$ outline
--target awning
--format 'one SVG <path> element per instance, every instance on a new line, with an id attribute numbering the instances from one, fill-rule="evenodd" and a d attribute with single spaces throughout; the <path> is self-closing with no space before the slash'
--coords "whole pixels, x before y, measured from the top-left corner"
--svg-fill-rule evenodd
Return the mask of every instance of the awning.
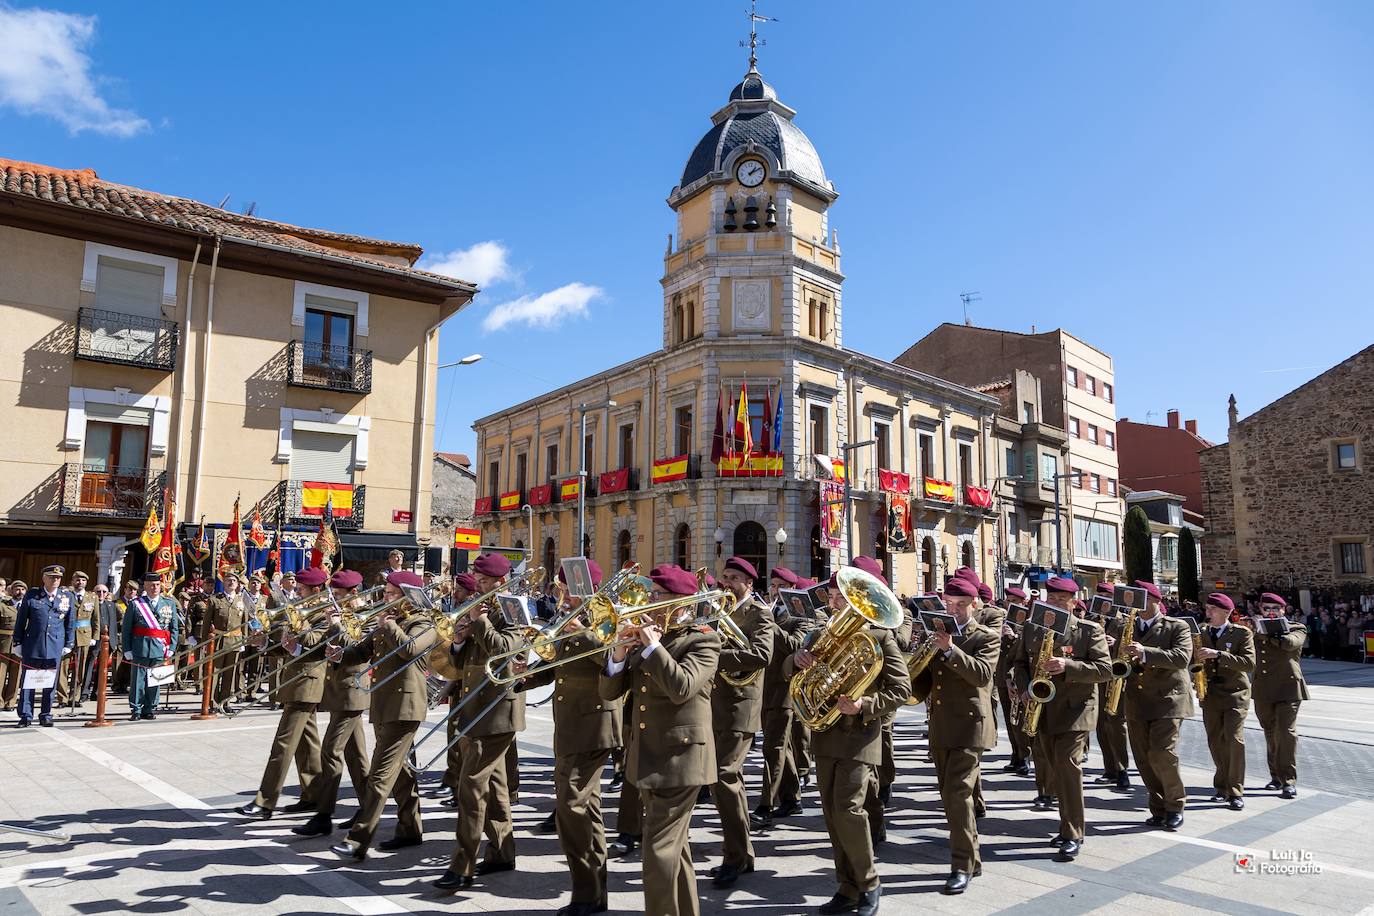
<path id="1" fill-rule="evenodd" d="M 367 561 L 385 564 L 387 556 L 392 549 L 400 549 L 404 555 L 407 569 L 420 558 L 420 547 L 413 534 L 405 532 L 385 533 L 353 532 L 340 532 L 339 537 L 343 551 L 344 563 L 348 568 Z"/>

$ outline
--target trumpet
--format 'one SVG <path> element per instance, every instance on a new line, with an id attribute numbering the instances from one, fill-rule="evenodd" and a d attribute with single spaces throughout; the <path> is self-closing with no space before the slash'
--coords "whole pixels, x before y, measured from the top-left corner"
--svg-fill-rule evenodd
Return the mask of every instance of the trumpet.
<path id="1" fill-rule="evenodd" d="M 366 624 L 378 615 L 400 605 L 404 611 L 410 607 L 407 598 L 403 596 L 360 611 L 351 606 L 356 603 L 357 598 L 351 598 L 341 609 L 341 618 L 339 622 L 339 632 L 304 651 L 289 662 L 300 667 L 300 663 L 308 656 L 325 649 L 341 636 L 346 643 L 357 643 L 370 634 L 370 629 L 365 631 Z M 269 697 L 301 679 L 310 675 L 311 671 L 305 668 L 289 679 L 280 683 L 268 693 Z M 261 678 L 251 686 L 254 691 L 261 682 Z M 374 589 L 369 589 L 368 593 L 381 590 L 379 586 Z"/>

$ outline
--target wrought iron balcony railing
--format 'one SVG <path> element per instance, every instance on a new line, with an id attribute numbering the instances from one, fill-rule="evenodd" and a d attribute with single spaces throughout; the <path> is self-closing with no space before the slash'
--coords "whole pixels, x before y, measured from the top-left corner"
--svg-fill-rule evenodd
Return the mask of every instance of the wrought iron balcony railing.
<path id="1" fill-rule="evenodd" d="M 279 481 L 256 506 L 261 513 L 265 526 L 315 526 L 319 524 L 322 508 L 305 508 L 305 499 L 308 482 L 299 480 Z M 364 525 L 365 497 L 366 486 L 351 486 L 351 498 L 346 506 L 343 497 L 333 499 L 335 528 L 339 531 L 360 531 Z M 317 495 L 312 503 L 321 501 Z"/>
<path id="2" fill-rule="evenodd" d="M 288 347 L 288 383 L 295 386 L 369 395 L 372 385 L 372 351 L 359 349 L 349 346 L 333 346 L 311 341 L 292 340 Z"/>
<path id="3" fill-rule="evenodd" d="M 78 314 L 75 356 L 80 359 L 153 368 L 162 371 L 174 371 L 179 341 L 179 329 L 174 321 L 127 314 L 92 308 L 80 308 Z"/>
<path id="4" fill-rule="evenodd" d="M 150 505 L 160 505 L 162 488 L 165 481 L 165 472 L 133 467 L 110 467 L 100 464 L 66 463 L 63 470 L 60 514 L 64 516 L 141 519 L 146 518 Z"/>

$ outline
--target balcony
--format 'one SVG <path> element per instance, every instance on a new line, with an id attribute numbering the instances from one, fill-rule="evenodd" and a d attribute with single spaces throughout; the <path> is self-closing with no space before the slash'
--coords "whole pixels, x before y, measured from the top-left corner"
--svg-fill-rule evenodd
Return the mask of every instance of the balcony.
<path id="1" fill-rule="evenodd" d="M 78 313 L 75 358 L 99 362 L 137 366 L 169 372 L 175 369 L 179 338 L 179 331 L 176 322 L 91 308 L 81 308 Z"/>
<path id="2" fill-rule="evenodd" d="M 1008 545 L 1006 558 L 1009 563 L 1024 566 L 1028 566 L 1032 564 L 1033 549 L 1029 544 L 1021 543 L 1017 543 Z"/>
<path id="3" fill-rule="evenodd" d="M 68 463 L 63 468 L 60 514 L 64 516 L 144 520 L 151 505 L 161 505 L 161 493 L 165 480 L 165 471 L 153 471 L 145 468 L 125 467 L 110 468 L 104 465 Z"/>
<path id="4" fill-rule="evenodd" d="M 294 526 L 303 527 L 318 526 L 328 494 L 322 499 L 323 490 L 318 486 L 310 486 L 308 481 L 288 480 L 276 484 L 256 505 L 262 515 L 264 526 Z M 333 500 L 335 529 L 341 531 L 357 531 L 364 528 L 365 486 L 329 484 L 329 488 L 344 488 L 334 490 L 341 495 Z"/>
<path id="5" fill-rule="evenodd" d="M 288 347 L 288 385 L 356 394 L 370 394 L 372 385 L 372 351 L 356 349 L 350 346 L 332 346 L 310 341 L 292 340 Z"/>

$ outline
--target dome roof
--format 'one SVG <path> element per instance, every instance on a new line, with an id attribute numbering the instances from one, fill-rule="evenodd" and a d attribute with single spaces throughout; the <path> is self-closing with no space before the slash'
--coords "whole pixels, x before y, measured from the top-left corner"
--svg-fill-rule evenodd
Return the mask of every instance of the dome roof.
<path id="1" fill-rule="evenodd" d="M 757 70 L 751 69 L 746 75 L 743 80 L 732 89 L 729 96 L 730 100 L 750 100 L 777 99 L 777 94 L 773 87 L 765 81 Z"/>

